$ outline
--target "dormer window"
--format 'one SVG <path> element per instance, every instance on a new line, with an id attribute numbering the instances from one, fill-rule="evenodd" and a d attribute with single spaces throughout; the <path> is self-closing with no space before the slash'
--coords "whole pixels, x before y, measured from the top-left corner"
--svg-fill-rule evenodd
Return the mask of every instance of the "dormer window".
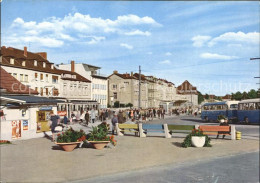
<path id="1" fill-rule="evenodd" d="M 37 60 L 34 60 L 34 66 L 37 66 Z"/>
<path id="2" fill-rule="evenodd" d="M 54 64 L 51 64 L 51 69 L 54 69 Z"/>
<path id="3" fill-rule="evenodd" d="M 47 67 L 46 66 L 46 63 L 44 61 L 43 63 L 43 68 Z"/>
<path id="4" fill-rule="evenodd" d="M 14 59 L 12 57 L 10 60 L 10 64 L 14 65 Z"/>
<path id="5" fill-rule="evenodd" d="M 26 61 L 22 61 L 22 66 L 26 66 Z"/>

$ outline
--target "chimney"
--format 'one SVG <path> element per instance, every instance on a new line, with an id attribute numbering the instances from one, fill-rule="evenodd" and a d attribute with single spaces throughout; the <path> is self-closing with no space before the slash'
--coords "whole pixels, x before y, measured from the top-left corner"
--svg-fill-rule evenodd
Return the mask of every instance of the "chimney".
<path id="1" fill-rule="evenodd" d="M 27 57 L 27 47 L 25 45 L 24 50 L 24 56 Z"/>
<path id="2" fill-rule="evenodd" d="M 75 72 L 75 61 L 71 61 L 71 72 Z"/>
<path id="3" fill-rule="evenodd" d="M 41 56 L 42 57 L 47 60 L 47 52 L 37 52 L 39 53 L 35 53 Z"/>
<path id="4" fill-rule="evenodd" d="M 119 71 L 115 70 L 114 69 L 113 74 L 118 74 L 118 72 Z"/>
<path id="5" fill-rule="evenodd" d="M 131 77 L 133 77 L 133 72 L 131 72 Z"/>

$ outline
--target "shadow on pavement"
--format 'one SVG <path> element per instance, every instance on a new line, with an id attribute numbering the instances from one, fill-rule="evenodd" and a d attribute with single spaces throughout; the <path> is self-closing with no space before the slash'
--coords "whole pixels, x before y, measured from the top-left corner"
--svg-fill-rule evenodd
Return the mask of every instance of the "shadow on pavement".
<path id="1" fill-rule="evenodd" d="M 171 143 L 177 147 L 182 147 L 181 143 L 182 144 L 183 143 L 177 142 L 173 142 Z"/>

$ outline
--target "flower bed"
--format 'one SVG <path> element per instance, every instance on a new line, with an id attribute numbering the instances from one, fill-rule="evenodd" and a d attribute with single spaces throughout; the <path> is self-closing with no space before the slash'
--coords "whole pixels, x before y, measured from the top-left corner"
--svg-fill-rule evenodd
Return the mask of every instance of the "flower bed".
<path id="1" fill-rule="evenodd" d="M 11 142 L 7 140 L 0 140 L 0 145 L 3 144 L 11 144 Z"/>

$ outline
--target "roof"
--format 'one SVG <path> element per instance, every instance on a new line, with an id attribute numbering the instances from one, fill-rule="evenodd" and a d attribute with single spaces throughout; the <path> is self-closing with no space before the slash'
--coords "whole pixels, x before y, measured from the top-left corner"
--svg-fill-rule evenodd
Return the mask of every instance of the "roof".
<path id="1" fill-rule="evenodd" d="M 260 102 L 260 98 L 257 98 L 253 99 L 248 99 L 240 101 L 239 103 L 245 103 L 256 102 Z"/>
<path id="2" fill-rule="evenodd" d="M 94 78 L 104 79 L 107 80 L 108 78 L 109 77 L 99 75 L 90 75 Z"/>
<path id="3" fill-rule="evenodd" d="M 145 75 L 142 75 L 141 73 L 141 80 L 145 81 L 146 80 Z M 139 75 L 140 77 L 139 73 L 135 73 L 134 76 L 139 79 Z"/>
<path id="4" fill-rule="evenodd" d="M 222 102 L 214 102 L 210 103 L 206 103 L 202 106 L 215 105 L 225 105 L 227 103 L 224 101 Z"/>
<path id="5" fill-rule="evenodd" d="M 1 67 L 0 87 L 1 89 L 5 89 L 9 94 L 38 94 L 38 92 L 32 89 L 31 89 L 27 86 L 26 86 L 19 81 L 15 78 L 12 76 L 6 71 Z"/>
<path id="6" fill-rule="evenodd" d="M 188 94 L 193 93 L 197 94 L 197 88 L 191 85 L 189 81 L 185 80 L 182 84 L 177 87 L 177 93 L 180 94 Z"/>
<path id="7" fill-rule="evenodd" d="M 55 104 L 64 102 L 65 101 L 53 99 L 44 97 L 36 96 L 20 95 L 5 95 L 1 97 L 12 99 L 15 100 L 25 101 L 28 104 Z"/>
<path id="8" fill-rule="evenodd" d="M 54 66 L 52 69 L 51 65 L 53 64 L 43 57 L 41 53 L 34 53 L 27 51 L 27 56 L 24 55 L 24 50 L 22 50 L 10 47 L 6 48 L 7 47 L 3 46 L 1 48 L 1 55 L 3 56 L 1 65 L 7 66 L 25 69 L 42 72 L 55 74 L 59 75 L 63 74 L 67 74 L 76 75 L 76 78 L 61 78 L 64 80 L 69 80 L 87 82 L 91 82 L 91 81 L 80 75 L 75 72 L 68 71 L 55 68 Z M 14 58 L 14 64 L 11 64 L 10 61 L 11 58 Z M 34 61 L 36 60 L 37 62 L 37 66 L 34 66 Z M 22 61 L 26 61 L 25 66 L 22 65 Z M 45 67 L 43 67 L 43 63 L 47 63 Z"/>
<path id="9" fill-rule="evenodd" d="M 131 75 L 127 73 L 125 74 L 114 73 L 109 76 L 107 77 L 109 78 L 114 75 L 118 76 L 124 79 L 133 79 L 137 80 L 139 79 L 134 76 L 131 76 Z"/>

